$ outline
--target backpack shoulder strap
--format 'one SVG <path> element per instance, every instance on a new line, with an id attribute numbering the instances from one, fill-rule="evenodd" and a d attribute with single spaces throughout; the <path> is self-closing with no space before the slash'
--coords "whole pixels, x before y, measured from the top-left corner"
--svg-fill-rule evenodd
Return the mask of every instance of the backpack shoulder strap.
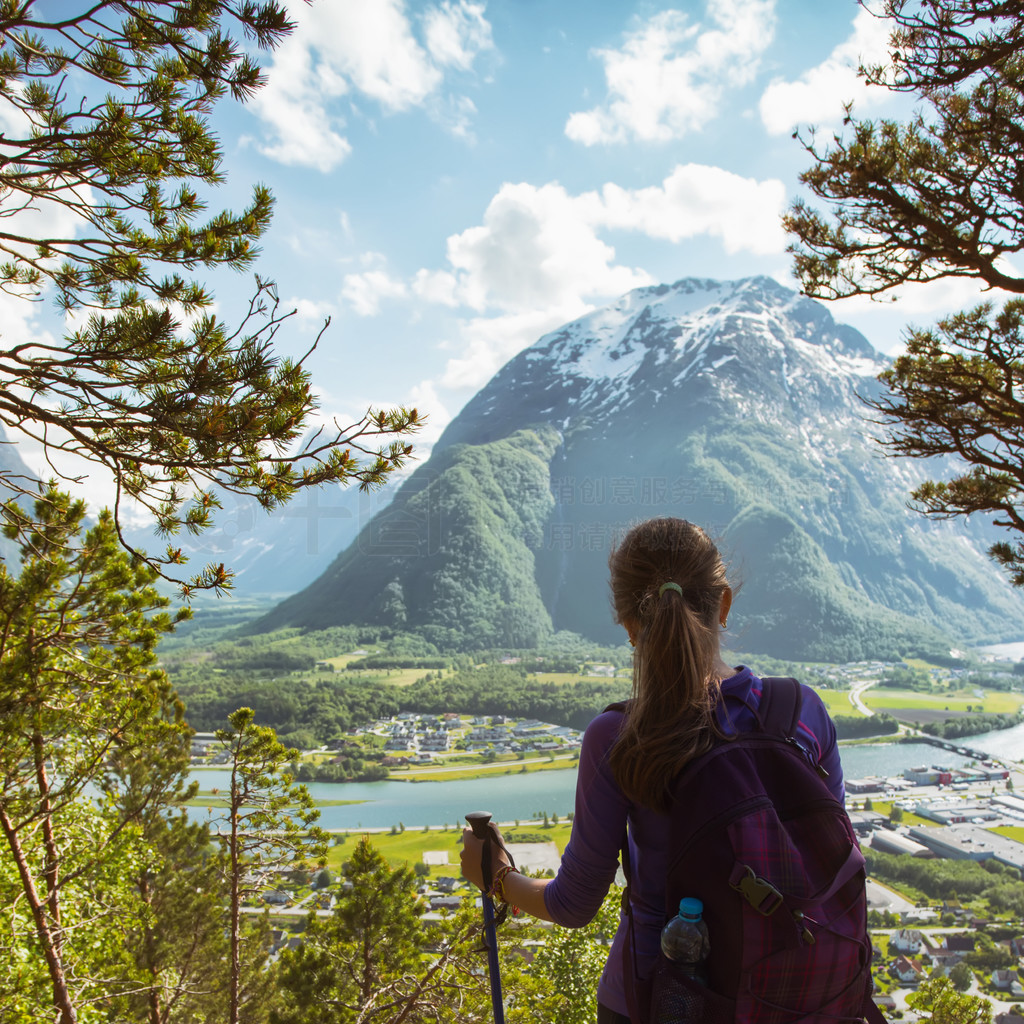
<path id="1" fill-rule="evenodd" d="M 787 738 L 795 736 L 802 706 L 802 693 L 800 683 L 793 677 L 766 677 L 761 680 L 763 686 L 759 710 L 759 717 L 762 730 L 766 733 Z"/>

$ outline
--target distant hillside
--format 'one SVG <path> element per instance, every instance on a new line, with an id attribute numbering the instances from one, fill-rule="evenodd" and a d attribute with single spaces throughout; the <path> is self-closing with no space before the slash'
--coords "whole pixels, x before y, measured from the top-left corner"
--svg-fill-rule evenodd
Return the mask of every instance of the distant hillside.
<path id="1" fill-rule="evenodd" d="M 1011 640 L 1024 636 L 1024 598 L 1007 584 L 985 556 L 992 532 L 977 522 L 931 522 L 906 509 L 906 495 L 926 471 L 918 462 L 881 458 L 858 395 L 873 391 L 885 360 L 853 329 L 834 323 L 826 308 L 763 277 L 734 282 L 689 281 L 639 290 L 546 336 L 511 360 L 450 424 L 430 457 L 318 580 L 261 619 L 258 629 L 371 622 L 414 628 L 444 647 L 532 646 L 553 630 L 569 630 L 604 643 L 618 640 L 607 597 L 607 557 L 614 538 L 637 519 L 670 514 L 698 521 L 719 537 L 741 586 L 730 625 L 732 646 L 787 657 L 853 659 L 946 651 L 952 643 Z"/>
<path id="2" fill-rule="evenodd" d="M 36 475 L 19 456 L 16 445 L 9 440 L 2 429 L 0 429 L 0 477 L 9 478 L 17 485 L 32 489 Z M 18 572 L 19 547 L 17 542 L 10 540 L 0 532 L 0 560 L 9 564 L 9 571 Z M 15 492 L 0 486 L 0 501 L 5 502 L 16 499 L 19 505 L 25 508 L 30 508 L 30 501 L 26 498 L 16 498 Z"/>
<path id="3" fill-rule="evenodd" d="M 371 622 L 398 628 L 425 627 L 428 636 L 443 647 L 535 646 L 552 633 L 552 623 L 535 582 L 537 552 L 543 550 L 545 529 L 555 505 L 549 487 L 549 465 L 560 441 L 556 432 L 547 426 L 478 446 L 455 445 L 428 460 L 401 489 L 398 497 L 314 583 L 279 606 L 265 621 L 297 623 L 315 629 L 346 622 Z"/>
<path id="4" fill-rule="evenodd" d="M 223 492 L 218 493 L 223 507 L 217 511 L 213 527 L 195 536 L 181 533 L 174 542 L 184 550 L 194 571 L 207 562 L 224 562 L 235 574 L 236 591 L 246 600 L 263 595 L 273 595 L 275 599 L 297 591 L 314 581 L 340 550 L 348 546 L 379 511 L 389 503 L 395 485 L 370 493 L 331 484 L 300 492 L 291 502 L 269 513 L 251 497 Z M 134 528 L 126 531 L 131 543 L 142 550 L 161 551 L 165 545 L 152 528 Z"/>

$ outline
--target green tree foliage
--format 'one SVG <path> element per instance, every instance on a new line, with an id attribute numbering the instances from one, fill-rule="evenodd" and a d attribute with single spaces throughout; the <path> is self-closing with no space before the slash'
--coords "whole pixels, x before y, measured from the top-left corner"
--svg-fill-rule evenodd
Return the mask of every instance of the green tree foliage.
<path id="1" fill-rule="evenodd" d="M 807 294 L 822 298 L 881 294 L 904 284 L 965 276 L 1010 293 L 1024 293 L 1024 278 L 1007 260 L 1024 247 L 1024 205 L 1020 190 L 1024 148 L 1020 144 L 1024 122 L 1024 13 L 1019 4 L 992 0 L 886 0 L 883 13 L 892 20 L 891 63 L 861 69 L 866 80 L 915 98 L 915 111 L 905 122 L 861 120 L 848 110 L 843 134 L 821 144 L 813 135 L 804 142 L 814 162 L 801 181 L 829 208 L 825 215 L 803 201 L 796 202 L 784 221 L 794 236 L 795 270 Z M 891 429 L 885 443 L 891 453 L 919 457 L 952 454 L 966 460 L 968 468 L 948 481 L 928 481 L 911 494 L 923 513 L 943 517 L 985 512 L 1020 536 L 1024 528 L 1019 508 L 1024 490 L 1019 383 L 1022 375 L 1021 300 L 1012 299 L 997 313 L 989 303 L 942 321 L 935 330 L 912 330 L 906 351 L 881 377 L 890 390 L 874 403 Z M 991 555 L 1007 568 L 1015 585 L 1024 585 L 1024 543 L 993 545 Z"/>
<path id="2" fill-rule="evenodd" d="M 402 708 L 401 691 L 389 685 L 369 682 L 350 676 L 291 682 L 286 686 L 277 680 L 254 684 L 242 675 L 196 677 L 193 682 L 175 682 L 187 704 L 189 721 L 198 731 L 213 731 L 239 704 L 253 708 L 256 720 L 275 729 L 282 739 L 294 745 L 296 733 L 307 732 L 320 744 L 339 738 L 351 727 L 398 713 Z"/>
<path id="3" fill-rule="evenodd" d="M 229 715 L 229 728 L 217 731 L 217 738 L 226 746 L 229 756 L 227 768 L 230 774 L 227 822 L 220 834 L 225 847 L 229 906 L 230 965 L 228 1024 L 238 1024 L 243 1008 L 241 949 L 242 942 L 241 907 L 244 899 L 260 894 L 275 868 L 295 860 L 302 864 L 306 857 L 322 858 L 326 852 L 328 835 L 313 825 L 320 815 L 304 785 L 293 785 L 286 768 L 298 752 L 282 746 L 271 728 L 255 724 L 252 709 L 243 707 Z"/>
<path id="4" fill-rule="evenodd" d="M 918 507 L 928 514 L 944 517 L 982 512 L 995 514 L 994 523 L 1024 534 L 1024 517 L 1019 510 L 1024 494 L 1021 427 L 1024 405 L 1018 394 L 1018 383 L 1024 370 L 1023 300 L 1009 300 L 998 313 L 988 303 L 939 322 L 935 330 L 914 330 L 908 335 L 907 349 L 881 377 L 891 390 L 874 404 L 891 426 L 886 444 L 892 453 L 922 457 L 953 455 L 963 458 L 971 468 L 948 481 L 927 481 L 912 492 Z M 1008 570 L 1015 586 L 1024 586 L 1024 545 L 1000 542 L 991 546 L 990 555 Z"/>
<path id="5" fill-rule="evenodd" d="M 967 991 L 974 981 L 974 976 L 969 966 L 962 962 L 955 965 L 950 969 L 949 977 L 950 982 L 957 992 L 963 993 Z"/>
<path id="6" fill-rule="evenodd" d="M 116 1019 L 144 1021 L 148 1024 L 189 1024 L 222 1016 L 229 989 L 229 945 L 225 929 L 223 867 L 204 824 L 190 823 L 184 814 L 166 815 L 166 807 L 144 826 L 152 858 L 136 865 L 130 877 L 143 912 L 130 922 L 124 933 L 125 949 L 134 962 L 138 987 L 108 1001 Z M 244 954 L 243 987 L 250 986 L 265 972 L 265 951 L 258 936 L 253 936 L 252 948 Z"/>
<path id="7" fill-rule="evenodd" d="M 120 550 L 112 517 L 104 513 L 93 527 L 83 530 L 85 506 L 52 489 L 41 495 L 31 515 L 8 503 L 6 535 L 25 537 L 19 575 L 0 565 L 0 819 L 4 840 L 7 885 L 17 898 L 4 904 L 6 919 L 1 932 L 14 943 L 5 953 L 16 963 L 19 949 L 35 949 L 32 961 L 49 977 L 49 1016 L 67 1024 L 77 1020 L 80 1006 L 134 985 L 110 922 L 144 913 L 130 877 L 154 859 L 142 823 L 149 805 L 181 794 L 175 768 L 187 755 L 188 728 L 165 675 L 155 667 L 156 640 L 173 627 L 175 619 L 164 610 L 168 602 L 154 590 L 155 571 Z M 38 997 L 38 981 L 27 961 L 7 975 L 30 1001 Z M 169 771 L 153 770 L 128 791 L 124 769 L 133 761 L 157 765 L 169 757 Z M 87 791 L 90 786 L 101 795 L 97 804 Z"/>
<path id="8" fill-rule="evenodd" d="M 574 683 L 542 682 L 527 672 L 525 665 L 485 665 L 478 668 L 465 668 L 443 678 L 423 679 L 407 687 L 396 687 L 384 682 L 371 682 L 352 675 L 290 679 L 286 685 L 279 680 L 254 683 L 242 675 L 215 675 L 172 672 L 176 687 L 187 704 L 189 722 L 200 731 L 211 731 L 240 703 L 252 708 L 258 722 L 273 727 L 283 740 L 298 746 L 304 733 L 320 744 L 340 738 L 348 729 L 403 710 L 435 714 L 456 710 L 469 714 L 491 715 L 505 714 L 583 728 L 609 703 L 629 696 L 629 680 L 581 680 Z"/>
<path id="9" fill-rule="evenodd" d="M 1017 959 L 1006 946 L 990 943 L 967 954 L 964 959 L 965 964 L 984 975 L 989 975 L 996 970 L 1013 968 L 1017 968 Z"/>
<path id="10" fill-rule="evenodd" d="M 933 687 L 930 675 L 925 669 L 909 667 L 892 666 L 884 671 L 879 680 L 879 685 L 900 689 L 905 689 L 926 692 L 931 692 Z"/>
<path id="11" fill-rule="evenodd" d="M 918 988 L 907 996 L 907 1006 L 923 1014 L 922 1019 L 931 1021 L 935 1024 L 992 1024 L 992 1004 L 982 997 L 968 995 L 958 991 L 949 977 L 932 977 L 922 982 Z"/>
<path id="12" fill-rule="evenodd" d="M 418 425 L 416 410 L 371 410 L 354 424 L 322 431 L 297 454 L 293 449 L 317 403 L 303 362 L 277 358 L 272 343 L 284 320 L 273 286 L 261 280 L 241 322 L 231 327 L 211 315 L 212 293 L 190 276 L 196 269 L 248 268 L 271 215 L 272 194 L 258 185 L 244 210 L 209 213 L 207 191 L 223 181 L 222 152 L 207 120 L 222 97 L 245 101 L 263 82 L 259 67 L 239 41 L 242 36 L 267 50 L 292 30 L 282 2 L 236 3 L 225 0 L 129 0 L 81 5 L 77 13 L 27 0 L 1 0 L 0 5 L 0 101 L 4 108 L 4 160 L 0 172 L 0 289 L 30 299 L 50 294 L 63 310 L 82 309 L 91 315 L 61 345 L 12 338 L 0 351 L 0 424 L 53 450 L 75 454 L 108 470 L 116 484 L 115 523 L 129 498 L 151 512 L 163 534 L 207 528 L 223 490 L 251 494 L 268 510 L 289 499 L 298 488 L 336 480 L 376 485 L 409 454 L 410 446 L 398 437 Z M 231 578 L 226 567 L 211 564 L 185 582 L 183 587 L 224 587 Z M 171 574 L 185 557 L 171 544 L 150 563 Z M 25 484 L 7 474 L 1 482 L 19 492 Z M 39 224 L 71 225 L 42 235 Z"/>
<path id="13" fill-rule="evenodd" d="M 982 714 L 980 715 L 967 715 L 936 722 L 925 723 L 922 727 L 922 731 L 928 734 L 948 738 L 976 735 L 994 730 L 1011 728 L 1021 722 L 1020 714 Z"/>
<path id="14" fill-rule="evenodd" d="M 299 947 L 282 953 L 280 982 L 285 1006 L 271 1015 L 272 1024 L 397 1024 L 416 1021 L 484 1022 L 490 1014 L 484 997 L 485 979 L 480 976 L 474 947 L 482 930 L 477 912 L 468 906 L 447 921 L 427 924 L 421 919 L 426 905 L 416 897 L 417 874 L 406 867 L 390 868 L 381 854 L 363 836 L 343 868 L 345 883 L 331 918 L 310 917 Z"/>
<path id="15" fill-rule="evenodd" d="M 1015 869 L 1004 870 L 997 862 L 954 861 L 945 859 L 929 860 L 904 856 L 889 855 L 872 849 L 864 849 L 869 874 L 886 881 L 905 883 L 934 900 L 987 898 L 994 911 L 1013 910 L 1017 907 L 1024 907 L 1024 885 Z"/>
<path id="16" fill-rule="evenodd" d="M 630 683 L 626 680 L 599 682 L 580 681 L 574 684 L 544 683 L 530 676 L 523 665 L 486 665 L 475 669 L 461 671 L 443 679 L 416 683 L 404 690 L 402 696 L 403 707 L 409 710 L 436 714 L 456 709 L 465 713 L 485 715 L 505 714 L 532 718 L 582 729 L 609 703 L 628 696 Z"/>
<path id="17" fill-rule="evenodd" d="M 337 763 L 313 764 L 306 762 L 299 766 L 296 777 L 300 782 L 367 782 L 378 781 L 388 778 L 390 773 L 385 765 L 371 761 L 368 762 L 361 757 L 342 757 Z"/>
<path id="18" fill-rule="evenodd" d="M 724 540 L 742 546 L 745 553 L 744 578 L 742 593 L 744 643 L 755 649 L 774 650 L 780 634 L 799 638 L 790 649 L 794 658 L 835 662 L 857 661 L 873 657 L 892 662 L 911 655 L 932 659 L 935 654 L 949 648 L 948 638 L 920 618 L 877 605 L 845 582 L 820 545 L 791 515 L 766 505 L 752 505 L 742 510 L 730 524 Z M 892 594 L 893 607 L 901 607 L 902 599 Z"/>
<path id="19" fill-rule="evenodd" d="M 571 929 L 556 926 L 545 931 L 544 944 L 537 949 L 527 975 L 521 978 L 509 1018 L 511 1024 L 546 1024 L 552 1020 L 563 1024 L 591 1024 L 597 1013 L 597 987 L 608 953 L 608 948 L 618 926 L 622 890 L 613 886 L 595 918 L 586 927 Z"/>
<path id="20" fill-rule="evenodd" d="M 430 657 L 403 657 L 391 655 L 371 655 L 359 661 L 352 663 L 352 667 L 357 667 L 362 670 L 380 669 L 384 670 L 413 668 L 436 669 L 447 669 L 451 667 L 451 659 L 438 656 Z"/>
<path id="21" fill-rule="evenodd" d="M 889 735 L 897 733 L 899 728 L 899 721 L 887 713 L 882 712 L 870 716 L 838 715 L 832 716 L 839 739 L 848 739 L 880 735 Z"/>

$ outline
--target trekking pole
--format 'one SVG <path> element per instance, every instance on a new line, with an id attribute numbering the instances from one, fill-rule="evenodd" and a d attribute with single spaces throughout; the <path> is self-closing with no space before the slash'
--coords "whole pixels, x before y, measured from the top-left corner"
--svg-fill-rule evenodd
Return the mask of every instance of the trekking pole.
<path id="1" fill-rule="evenodd" d="M 489 826 L 491 813 L 478 811 L 467 814 L 466 819 L 476 837 L 484 842 L 482 853 L 482 866 L 484 886 L 482 897 L 484 924 L 484 939 L 488 954 L 488 964 L 493 1013 L 495 1024 L 504 1024 L 504 1017 L 494 909 L 492 899 L 487 893 L 492 880 L 491 863 L 491 832 Z"/>

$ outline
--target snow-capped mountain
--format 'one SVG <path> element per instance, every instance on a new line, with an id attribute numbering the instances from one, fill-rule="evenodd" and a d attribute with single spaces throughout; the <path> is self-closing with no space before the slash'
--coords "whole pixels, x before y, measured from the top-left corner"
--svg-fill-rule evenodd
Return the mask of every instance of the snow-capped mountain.
<path id="1" fill-rule="evenodd" d="M 839 659 L 935 650 L 956 642 L 1019 638 L 1024 627 L 1024 599 L 1003 580 L 984 554 L 992 538 L 981 523 L 932 522 L 905 508 L 909 489 L 926 475 L 920 462 L 883 458 L 861 398 L 875 391 L 885 360 L 854 329 L 834 323 L 826 308 L 764 277 L 732 282 L 693 280 L 632 291 L 618 301 L 547 334 L 507 363 L 450 424 L 427 461 L 319 579 L 268 616 L 263 625 L 377 622 L 419 627 L 446 644 L 531 646 L 553 630 L 566 629 L 608 642 L 619 637 L 608 611 L 606 569 L 611 543 L 633 521 L 655 515 L 684 516 L 717 534 L 742 586 L 733 615 L 738 650 Z"/>
<path id="2" fill-rule="evenodd" d="M 547 422 L 568 429 L 574 419 L 600 416 L 610 425 L 623 415 L 658 422 L 668 409 L 674 420 L 688 411 L 678 401 L 683 391 L 691 404 L 734 402 L 736 416 L 774 419 L 787 414 L 815 418 L 823 404 L 848 404 L 852 387 L 875 377 L 885 363 L 858 331 L 835 323 L 824 307 L 761 276 L 733 283 L 697 279 L 634 290 L 612 305 L 585 316 L 545 336 L 509 362 L 450 425 L 440 444 L 497 435 L 506 420 Z"/>

